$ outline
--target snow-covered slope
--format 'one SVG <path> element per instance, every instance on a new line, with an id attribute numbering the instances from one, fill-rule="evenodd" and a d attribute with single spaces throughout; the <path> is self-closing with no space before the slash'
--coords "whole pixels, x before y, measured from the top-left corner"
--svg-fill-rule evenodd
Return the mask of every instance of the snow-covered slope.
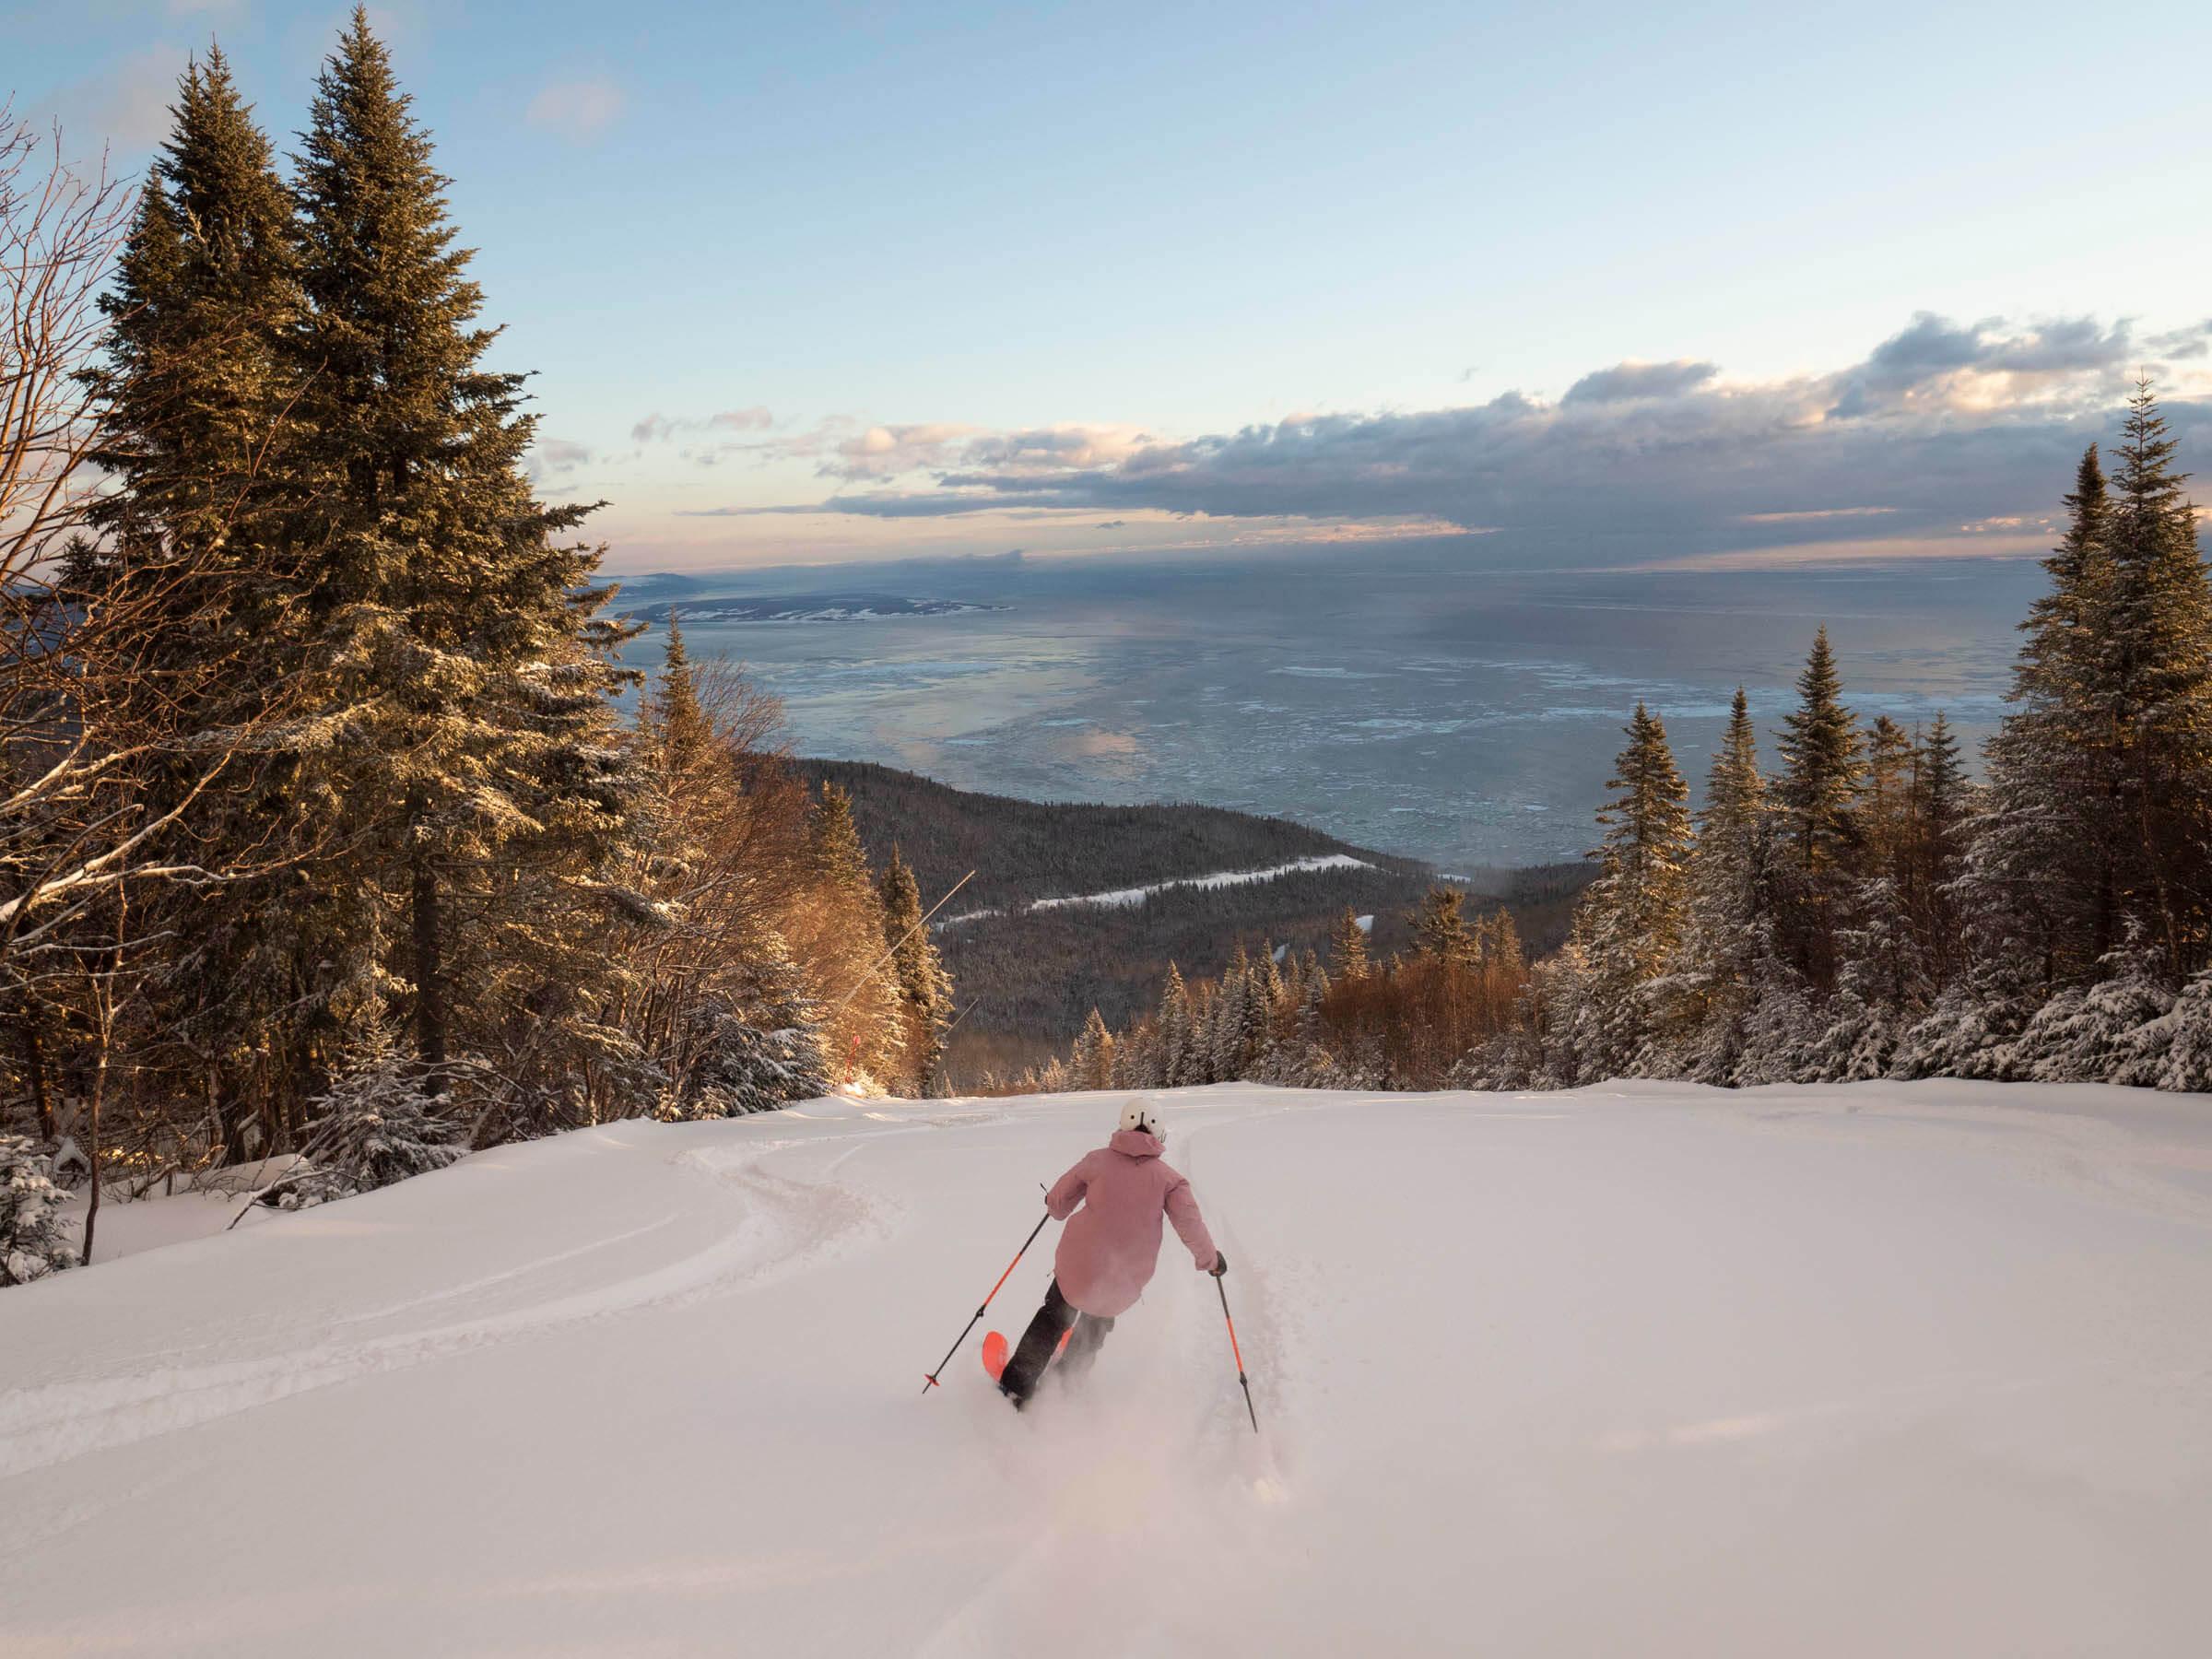
<path id="1" fill-rule="evenodd" d="M 1716 1093 L 1653 1085 L 1547 1096 L 1347 1097 L 1230 1087 L 1174 1096 L 1169 1142 L 1221 1239 L 1264 1433 L 1247 1426 L 1213 1288 L 1170 1244 L 1152 1290 L 1113 1332 L 1088 1388 L 1017 1418 L 984 1383 L 971 1341 L 935 1393 L 921 1382 L 1036 1218 L 1038 1187 L 1100 1138 L 1115 1099 L 812 1105 L 751 1121 L 676 1127 L 634 1123 L 490 1153 L 389 1191 L 0 1295 L 0 1652 L 194 1654 L 2199 1654 L 2212 1623 L 2212 1101 L 2111 1090 L 1928 1084 Z M 1018 1329 L 1048 1275 L 1050 1229 L 987 1322 Z"/>
<path id="2" fill-rule="evenodd" d="M 1347 854 L 1324 854 L 1304 857 L 1265 868 L 1224 871 L 1087 894 L 1040 899 L 1021 907 L 1016 914 L 1077 907 L 1129 908 L 1142 904 L 1157 894 L 1182 889 L 1203 890 L 1269 881 L 1289 875 L 1328 870 L 1374 869 L 1372 863 Z M 994 908 L 960 912 L 935 923 L 939 930 L 1008 913 L 1003 909 Z"/>

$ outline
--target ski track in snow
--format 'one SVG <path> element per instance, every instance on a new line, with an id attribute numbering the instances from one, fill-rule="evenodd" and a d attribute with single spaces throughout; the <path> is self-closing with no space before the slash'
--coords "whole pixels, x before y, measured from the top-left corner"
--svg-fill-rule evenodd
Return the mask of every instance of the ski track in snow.
<path id="1" fill-rule="evenodd" d="M 779 1154 L 831 1144 L 818 1137 L 775 1139 L 676 1153 L 672 1162 L 738 1189 L 747 1202 L 734 1206 L 729 1231 L 710 1245 L 591 1289 L 558 1294 L 511 1311 L 360 1340 L 328 1340 L 255 1360 L 195 1366 L 171 1362 L 120 1377 L 75 1377 L 0 1394 L 0 1477 L 26 1473 L 96 1451 L 129 1444 L 274 1403 L 294 1394 L 583 1323 L 735 1292 L 797 1267 L 841 1238 L 869 1226 L 872 1207 L 866 1196 L 831 1182 L 781 1176 L 765 1166 Z M 549 1271 L 669 1227 L 673 1216 L 448 1288 L 332 1320 L 335 1330 L 479 1298 L 485 1291 L 548 1277 Z M 186 1354 L 173 1351 L 161 1359 L 180 1362 Z"/>

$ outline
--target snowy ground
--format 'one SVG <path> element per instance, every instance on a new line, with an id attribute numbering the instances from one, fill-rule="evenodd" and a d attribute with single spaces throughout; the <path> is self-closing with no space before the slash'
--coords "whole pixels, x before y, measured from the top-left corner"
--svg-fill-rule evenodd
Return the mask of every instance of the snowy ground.
<path id="1" fill-rule="evenodd" d="M 2088 1088 L 1925 1085 L 1712 1092 L 1646 1085 L 1553 1096 L 1345 1097 L 1230 1086 L 1174 1096 L 1169 1138 L 1221 1239 L 1265 1433 L 1247 1427 L 1211 1283 L 1176 1254 L 1106 1347 L 1089 1391 L 1015 1417 L 986 1386 L 970 1343 L 932 1394 L 920 1382 L 1037 1215 L 1038 1190 L 1110 1126 L 1114 1100 L 820 1104 L 754 1121 L 677 1127 L 632 1123 L 488 1154 L 384 1193 L 0 1293 L 0 1643 L 6 1654 L 800 1654 L 2196 1655 L 2212 1624 L 2212 1100 Z M 1044 1288 L 1050 1229 L 988 1323 L 1016 1329 Z"/>

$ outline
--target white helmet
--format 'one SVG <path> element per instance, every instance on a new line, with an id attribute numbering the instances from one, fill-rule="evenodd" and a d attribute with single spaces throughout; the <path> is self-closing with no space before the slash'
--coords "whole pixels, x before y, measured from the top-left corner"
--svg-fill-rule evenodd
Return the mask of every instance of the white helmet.
<path id="1" fill-rule="evenodd" d="M 1158 1138 L 1163 1138 L 1160 1107 L 1157 1097 L 1146 1095 L 1133 1098 L 1124 1109 L 1119 1126 L 1122 1131 L 1137 1130 Z"/>

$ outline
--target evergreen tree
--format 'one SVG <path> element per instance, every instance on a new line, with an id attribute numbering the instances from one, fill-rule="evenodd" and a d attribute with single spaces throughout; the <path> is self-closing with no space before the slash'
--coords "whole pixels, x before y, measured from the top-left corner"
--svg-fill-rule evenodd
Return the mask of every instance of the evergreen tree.
<path id="1" fill-rule="evenodd" d="M 1096 1006 L 1090 1011 L 1067 1060 L 1068 1086 L 1076 1090 L 1098 1090 L 1112 1088 L 1114 1041 Z"/>
<path id="2" fill-rule="evenodd" d="M 1156 1023 L 1158 1031 L 1159 1086 L 1172 1088 L 1194 1081 L 1193 1027 L 1189 991 L 1177 965 L 1171 961 Z"/>
<path id="3" fill-rule="evenodd" d="M 705 761 L 716 747 L 713 730 L 698 700 L 695 674 L 683 641 L 678 618 L 672 608 L 668 619 L 668 640 L 660 676 L 644 711 L 646 723 L 654 735 L 661 766 L 679 773 Z"/>
<path id="4" fill-rule="evenodd" d="M 2018 703 L 2066 715 L 2061 735 L 2074 743 L 2095 740 L 2099 723 L 2093 688 L 2100 676 L 2098 642 L 2111 599 L 2111 501 L 2097 445 L 2090 444 L 2078 463 L 2075 489 L 2064 498 L 2069 525 L 2058 547 L 2041 561 L 2051 585 L 2031 604 L 2029 616 L 2020 625 L 2024 640 L 2015 671 L 2014 698 Z"/>
<path id="5" fill-rule="evenodd" d="M 916 879 L 895 844 L 879 889 L 897 983 L 903 1035 L 903 1057 L 908 1077 L 917 1096 L 927 1097 L 938 1087 L 946 1029 L 952 1016 L 953 985 L 923 918 L 923 909 Z"/>
<path id="6" fill-rule="evenodd" d="M 1335 979 L 1340 982 L 1355 982 L 1364 979 L 1369 971 L 1369 958 L 1366 930 L 1362 928 L 1351 907 L 1347 905 L 1332 927 L 1329 947 L 1329 960 Z"/>
<path id="7" fill-rule="evenodd" d="M 188 863 L 226 872 L 226 881 L 160 898 L 147 931 L 169 941 L 146 985 L 150 1024 L 167 1051 L 137 1056 L 136 1072 L 211 1105 L 230 1145 L 273 1136 L 293 1118 L 314 1073 L 311 965 L 334 954 L 329 941 L 312 936 L 289 865 L 329 831 L 288 786 L 300 728 L 283 719 L 298 698 L 303 589 L 288 517 L 299 493 L 292 465 L 301 429 L 291 408 L 300 380 L 283 347 L 302 307 L 289 200 L 218 49 L 182 77 L 170 136 L 151 168 L 105 309 L 111 322 L 105 359 L 85 376 L 104 408 L 94 460 L 112 481 L 89 512 L 96 538 L 79 543 L 64 579 L 76 601 L 124 620 L 130 670 L 106 722 L 112 735 L 159 726 L 163 757 L 140 768 L 135 784 L 152 818 L 193 799 Z M 201 773 L 195 751 L 253 727 L 252 755 L 228 763 L 214 791 L 193 797 Z"/>
<path id="8" fill-rule="evenodd" d="M 282 562 L 272 484 L 296 430 L 286 411 L 299 386 L 281 346 L 302 308 L 290 206 L 269 148 L 216 47 L 182 77 L 170 136 L 151 167 L 113 288 L 100 302 L 111 322 L 106 361 L 88 373 L 106 414 L 95 458 L 117 486 L 92 507 L 92 524 L 102 535 L 88 571 L 112 603 L 149 589 L 143 564 L 190 579 L 159 600 L 171 619 L 191 613 L 226 636 L 258 628 L 264 648 L 276 642 L 265 630 L 281 627 L 293 573 Z M 155 642 L 163 677 L 185 676 L 211 641 L 177 638 Z M 189 680 L 201 696 L 243 696 L 242 688 Z M 242 665 L 265 677 L 266 659 Z"/>
<path id="9" fill-rule="evenodd" d="M 1853 712 L 1841 702 L 1841 686 L 1826 629 L 1821 627 L 1798 683 L 1799 707 L 1784 718 L 1784 734 L 1780 746 L 1785 766 L 1774 794 L 1799 867 L 1809 874 L 1833 865 L 1859 839 L 1853 817 L 1865 773 L 1862 742 Z"/>
<path id="10" fill-rule="evenodd" d="M 386 1023 L 373 1017 L 363 1027 L 361 1047 L 327 1092 L 312 1102 L 315 1126 L 306 1147 L 307 1171 L 286 1183 L 283 1207 L 300 1207 L 380 1188 L 451 1164 L 466 1150 L 465 1135 L 453 1120 L 425 1068 L 399 1053 Z"/>
<path id="11" fill-rule="evenodd" d="M 2122 925 L 2139 926 L 2164 955 L 2167 971 L 2178 979 L 2205 965 L 2212 923 L 2212 873 L 2207 870 L 2207 842 L 2212 840 L 2212 596 L 2196 541 L 2194 511 L 2174 465 L 2176 445 L 2146 380 L 2130 402 L 2111 514 L 2111 593 L 2101 668 L 2118 759 L 2119 897 Z"/>
<path id="12" fill-rule="evenodd" d="M 821 1011 L 805 991 L 800 972 L 780 935 L 763 924 L 753 933 L 718 983 L 688 1012 L 688 1050 L 695 1056 L 685 1076 L 683 1089 L 660 1113 L 665 1117 L 728 1117 L 772 1110 L 784 1104 L 818 1098 L 830 1092 L 830 1059 L 824 1041 Z"/>
<path id="13" fill-rule="evenodd" d="M 1902 862 L 1900 878 L 1908 918 L 1918 952 L 1938 994 L 1956 977 L 1961 962 L 1960 930 L 1956 888 L 1962 866 L 1972 794 L 1956 738 L 1940 711 L 1914 746 L 1910 790 L 1912 842 Z"/>
<path id="14" fill-rule="evenodd" d="M 2016 1032 L 2038 1001 L 2090 972 L 2120 937 L 2120 851 L 2126 841 L 2121 809 L 2120 745 L 2105 644 L 2112 611 L 2111 501 L 2095 445 L 2082 456 L 2074 491 L 2066 497 L 2068 529 L 2044 564 L 2051 586 L 2032 606 L 2009 695 L 2013 706 L 1986 747 L 1988 781 L 1983 812 L 1954 851 L 1963 861 L 1952 911 L 1964 918 L 1975 1013 L 1959 1025 L 1962 1008 L 1951 1011 L 1961 1039 L 1989 1016 L 1999 1033 Z M 1952 808 L 1965 812 L 1962 788 Z"/>
<path id="15" fill-rule="evenodd" d="M 1332 987 L 1327 971 L 1316 955 L 1310 951 L 1305 956 L 1295 1026 L 1300 1036 L 1309 1042 L 1318 1045 L 1324 1038 L 1324 1014 Z"/>
<path id="16" fill-rule="evenodd" d="M 846 792 L 825 782 L 812 817 L 808 903 L 806 907 L 804 940 L 794 942 L 804 959 L 809 959 L 829 1000 L 825 1032 L 835 1068 L 854 1067 L 877 1078 L 899 1077 L 904 1065 L 902 1007 L 898 977 L 886 961 L 886 924 Z"/>
<path id="17" fill-rule="evenodd" d="M 1464 916 L 1465 893 L 1460 888 L 1432 885 L 1411 917 L 1418 952 L 1443 963 L 1459 967 L 1471 966 L 1477 956 L 1476 941 Z"/>
<path id="18" fill-rule="evenodd" d="M 1516 981 L 1525 972 L 1524 948 L 1512 912 L 1501 906 L 1488 920 L 1483 961 L 1485 968 L 1504 978 Z"/>
<path id="19" fill-rule="evenodd" d="M 1210 1006 L 1208 1024 L 1208 1072 L 1206 1082 L 1232 1082 L 1243 1077 L 1250 1059 L 1252 963 L 1241 939 L 1236 945 L 1230 963 L 1218 979 Z"/>
<path id="20" fill-rule="evenodd" d="M 1825 990 L 1834 979 L 1839 909 L 1853 867 L 1862 834 L 1855 811 L 1865 775 L 1864 747 L 1853 712 L 1841 703 L 1841 684 L 1825 627 L 1819 629 L 1806 668 L 1798 679 L 1799 706 L 1785 718 L 1781 748 L 1784 767 L 1773 793 L 1791 855 L 1791 877 L 1783 891 L 1781 942 L 1794 967 L 1817 989 Z"/>
<path id="21" fill-rule="evenodd" d="M 1677 957 L 1655 994 L 1671 1069 L 1706 1083 L 1729 1082 L 1744 1042 L 1745 1024 L 1761 961 L 1771 950 L 1767 900 L 1770 807 L 1757 757 L 1757 739 L 1745 689 L 1735 690 L 1728 724 L 1709 770 L 1690 860 L 1685 923 Z"/>
<path id="22" fill-rule="evenodd" d="M 18 1285 L 76 1265 L 76 1254 L 68 1241 L 61 1215 L 65 1195 L 53 1181 L 50 1159 L 27 1137 L 0 1132 L 0 1287 Z"/>
<path id="23" fill-rule="evenodd" d="M 1647 987 L 1657 982 L 1679 953 L 1688 900 L 1688 861 L 1691 841 L 1686 786 L 1675 764 L 1663 723 L 1640 701 L 1625 732 L 1629 741 L 1606 786 L 1616 793 L 1597 814 L 1606 831 L 1599 853 L 1604 872 L 1586 895 L 1591 994 L 1600 1035 L 1598 1052 L 1590 1057 L 1604 1074 L 1616 1073 L 1635 1065 L 1653 1027 Z"/>
<path id="24" fill-rule="evenodd" d="M 299 516 L 315 574 L 307 602 L 332 719 L 313 771 L 313 806 L 350 832 L 349 863 L 328 889 L 353 912 L 338 921 L 367 951 L 340 954 L 354 980 L 325 999 L 362 1007 L 390 984 L 406 1000 L 426 1088 L 442 1088 L 455 1036 L 547 1083 L 582 1072 L 613 1037 L 590 1013 L 608 993 L 604 928 L 627 907 L 605 878 L 629 830 L 636 780 L 613 728 L 610 695 L 624 677 L 606 659 L 623 632 L 595 617 L 607 591 L 590 586 L 597 552 L 559 541 L 591 508 L 547 506 L 532 498 L 522 467 L 535 423 L 521 411 L 524 377 L 482 366 L 495 331 L 476 324 L 482 300 L 447 218 L 443 179 L 360 9 L 319 78 L 295 190 L 305 310 L 292 338 L 313 496 Z M 389 964 L 358 964 L 389 944 Z"/>
<path id="25" fill-rule="evenodd" d="M 1908 854 L 1912 834 L 1912 784 L 1915 745 L 1912 736 L 1887 714 L 1877 715 L 1867 735 L 1865 782 L 1857 811 L 1859 838 L 1869 867 L 1888 870 Z"/>

